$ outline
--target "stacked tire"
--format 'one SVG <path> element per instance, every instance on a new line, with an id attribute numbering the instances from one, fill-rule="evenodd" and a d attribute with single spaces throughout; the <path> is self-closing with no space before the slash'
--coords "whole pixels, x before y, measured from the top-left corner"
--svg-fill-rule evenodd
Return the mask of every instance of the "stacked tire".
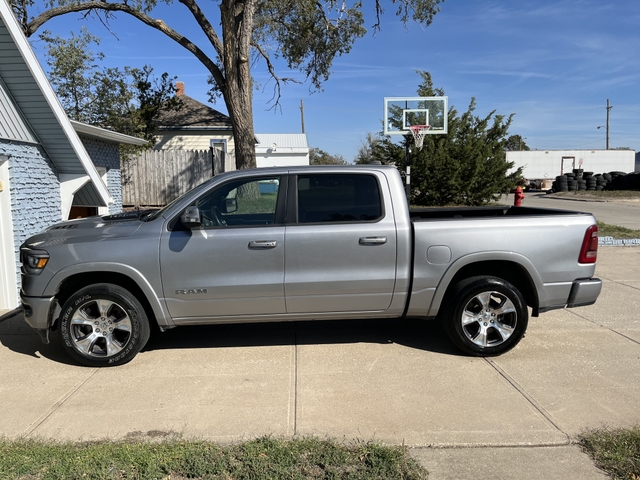
<path id="1" fill-rule="evenodd" d="M 583 175 L 585 186 L 584 190 L 591 191 L 595 191 L 596 189 L 596 179 L 594 176 L 593 172 L 584 172 Z"/>
<path id="2" fill-rule="evenodd" d="M 634 172 L 627 174 L 621 172 L 613 171 L 615 172 L 610 172 L 611 180 L 606 187 L 607 190 L 640 190 L 640 172 Z"/>
<path id="3" fill-rule="evenodd" d="M 596 191 L 600 191 L 604 190 L 608 182 L 605 176 L 605 175 L 609 175 L 607 174 L 598 174 L 594 176 L 595 182 L 595 189 Z"/>
<path id="4" fill-rule="evenodd" d="M 586 172 L 581 169 L 574 169 L 573 171 L 557 176 L 550 189 L 547 193 L 578 191 L 626 190 L 640 190 L 640 172 L 627 173 L 618 171 L 613 171 L 608 173 L 598 174 L 591 172 Z"/>
<path id="5" fill-rule="evenodd" d="M 568 186 L 568 179 L 566 175 L 559 175 L 561 176 L 557 176 L 555 181 L 553 182 L 552 187 L 552 191 L 557 192 L 565 192 L 569 191 Z"/>

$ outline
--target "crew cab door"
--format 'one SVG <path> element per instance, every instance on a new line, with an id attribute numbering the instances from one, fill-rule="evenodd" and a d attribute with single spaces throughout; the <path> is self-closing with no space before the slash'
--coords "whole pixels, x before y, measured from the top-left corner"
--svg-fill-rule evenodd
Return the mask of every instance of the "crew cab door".
<path id="1" fill-rule="evenodd" d="M 367 311 L 382 311 L 389 308 L 394 290 L 396 271 L 396 229 L 390 201 L 386 203 L 382 188 L 388 189 L 384 175 L 352 173 L 317 173 L 292 175 L 289 182 L 288 216 L 285 238 L 286 245 L 285 294 L 288 313 L 313 313 Z"/>
<path id="2" fill-rule="evenodd" d="M 281 181 L 287 177 L 265 175 L 229 181 L 205 193 L 193 203 L 200 215 L 200 226 L 195 228 L 182 227 L 179 217 L 169 224 L 169 230 L 162 234 L 160 249 L 160 259 L 163 288 L 167 307 L 174 320 L 193 323 L 213 317 L 279 314 L 285 314 L 284 289 L 284 209 L 286 188 L 281 188 Z"/>

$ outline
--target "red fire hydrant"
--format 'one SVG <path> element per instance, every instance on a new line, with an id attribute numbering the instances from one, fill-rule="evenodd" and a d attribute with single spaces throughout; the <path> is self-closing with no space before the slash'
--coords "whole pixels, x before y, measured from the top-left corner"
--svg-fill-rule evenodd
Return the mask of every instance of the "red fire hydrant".
<path id="1" fill-rule="evenodd" d="M 521 187 L 517 186 L 515 189 L 514 200 L 514 206 L 518 207 L 522 205 L 522 201 L 525 197 Z"/>

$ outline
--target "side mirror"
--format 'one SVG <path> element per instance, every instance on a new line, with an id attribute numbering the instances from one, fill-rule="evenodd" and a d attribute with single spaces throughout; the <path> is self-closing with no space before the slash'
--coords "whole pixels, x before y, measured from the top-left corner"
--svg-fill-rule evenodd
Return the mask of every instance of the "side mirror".
<path id="1" fill-rule="evenodd" d="M 200 226 L 201 222 L 200 213 L 198 207 L 194 206 L 189 206 L 183 213 L 180 218 L 183 225 L 188 228 L 195 228 Z"/>
<path id="2" fill-rule="evenodd" d="M 224 200 L 224 213 L 232 213 L 237 211 L 238 207 L 237 202 L 237 198 L 229 198 Z"/>

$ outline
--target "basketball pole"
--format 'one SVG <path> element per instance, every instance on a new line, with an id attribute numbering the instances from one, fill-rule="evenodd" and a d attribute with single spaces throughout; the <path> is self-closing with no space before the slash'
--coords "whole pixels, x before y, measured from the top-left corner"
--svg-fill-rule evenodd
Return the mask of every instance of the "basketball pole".
<path id="1" fill-rule="evenodd" d="M 406 142 L 405 149 L 406 176 L 406 183 L 405 188 L 408 208 L 410 205 L 411 183 L 410 177 L 411 179 L 411 153 L 412 155 L 411 149 L 409 145 L 409 141 Z"/>

